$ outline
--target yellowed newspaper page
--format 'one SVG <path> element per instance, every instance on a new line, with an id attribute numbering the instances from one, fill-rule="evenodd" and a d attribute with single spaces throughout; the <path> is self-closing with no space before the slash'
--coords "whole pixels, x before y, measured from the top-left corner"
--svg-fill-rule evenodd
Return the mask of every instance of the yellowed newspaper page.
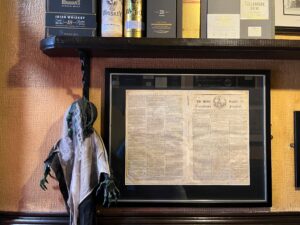
<path id="1" fill-rule="evenodd" d="M 177 91 L 145 90 L 126 90 L 126 129 L 125 180 L 125 185 L 176 185 L 184 183 L 188 176 L 188 171 L 187 164 L 189 155 L 187 139 L 185 135 L 188 131 L 187 124 L 184 117 L 187 104 L 186 92 Z"/>
<path id="2" fill-rule="evenodd" d="M 207 90 L 203 91 L 167 90 L 126 90 L 126 143 L 125 166 L 125 185 L 246 185 L 250 185 L 249 168 L 249 91 L 217 91 Z"/>
<path id="3" fill-rule="evenodd" d="M 241 90 L 228 91 L 228 90 L 217 91 L 213 90 L 207 90 L 203 91 L 195 91 L 190 95 L 192 115 L 192 120 L 190 128 L 190 141 L 192 152 L 192 160 L 193 174 L 192 182 L 201 185 L 250 185 L 249 144 L 249 92 Z"/>

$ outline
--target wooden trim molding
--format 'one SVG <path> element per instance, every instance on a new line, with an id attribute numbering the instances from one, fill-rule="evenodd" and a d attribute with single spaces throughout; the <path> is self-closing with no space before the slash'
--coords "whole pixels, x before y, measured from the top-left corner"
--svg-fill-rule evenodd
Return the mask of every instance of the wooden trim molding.
<path id="1" fill-rule="evenodd" d="M 56 214 L 48 213 L 50 214 L 44 213 L 20 213 L 4 212 L 0 212 L 0 224 L 3 225 L 19 225 L 23 224 L 30 225 L 68 225 L 69 219 L 68 221 L 68 216 L 65 214 Z"/>
<path id="2" fill-rule="evenodd" d="M 146 215 L 141 216 L 135 215 L 126 215 L 117 212 L 119 210 L 113 210 L 116 211 L 116 215 L 112 215 L 111 213 L 105 213 L 98 216 L 98 225 L 136 225 L 152 225 L 166 224 L 185 225 L 198 224 L 202 225 L 206 224 L 223 225 L 235 225 L 239 224 L 256 225 L 275 225 L 279 224 L 292 225 L 300 225 L 300 212 L 287 212 L 273 213 L 269 212 L 259 213 L 223 213 L 193 216 L 170 216 L 166 215 L 156 216 Z M 66 214 L 40 213 L 16 213 L 0 212 L 0 225 L 17 225 L 21 224 L 32 225 L 68 225 L 68 217 Z"/>

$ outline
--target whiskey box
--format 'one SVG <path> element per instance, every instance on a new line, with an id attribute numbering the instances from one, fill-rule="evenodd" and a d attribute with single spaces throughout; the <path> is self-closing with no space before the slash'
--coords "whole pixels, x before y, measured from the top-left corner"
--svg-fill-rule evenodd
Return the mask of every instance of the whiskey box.
<path id="1" fill-rule="evenodd" d="M 236 39 L 240 39 L 240 0 L 208 0 L 207 7 L 207 38 L 215 38 Z"/>
<path id="2" fill-rule="evenodd" d="M 96 14 L 96 0 L 46 0 L 46 12 L 62 12 L 77 13 Z"/>
<path id="3" fill-rule="evenodd" d="M 240 12 L 241 38 L 250 39 L 273 39 L 275 36 L 275 11 L 274 0 L 242 0 L 240 3 Z"/>
<path id="4" fill-rule="evenodd" d="M 201 34 L 201 26 L 200 22 L 201 20 L 201 0 L 177 0 L 177 38 L 200 38 Z"/>
<path id="5" fill-rule="evenodd" d="M 144 10 L 145 6 L 144 5 L 145 1 L 141 0 L 125 0 L 124 5 L 124 37 L 132 37 L 139 38 L 143 36 L 145 28 L 144 27 L 144 15 L 145 17 Z"/>
<path id="6" fill-rule="evenodd" d="M 177 5 L 177 1 L 173 0 L 148 0 L 147 3 L 147 34 L 146 36 L 150 38 L 176 38 L 176 23 Z"/>
<path id="7" fill-rule="evenodd" d="M 45 37 L 60 35 L 58 36 L 96 36 L 97 21 L 96 12 L 96 0 L 46 0 L 45 28 Z"/>
<path id="8" fill-rule="evenodd" d="M 275 33 L 274 18 L 274 0 L 208 0 L 207 7 L 207 38 L 224 38 L 226 39 L 233 38 L 240 39 L 238 38 L 251 39 L 270 39 L 274 38 Z"/>
<path id="9" fill-rule="evenodd" d="M 104 37 L 122 37 L 123 35 L 123 0 L 116 0 L 110 1 L 106 0 L 102 0 L 101 9 L 101 36 Z"/>
<path id="10" fill-rule="evenodd" d="M 45 35 L 46 37 L 55 36 L 77 36 L 84 37 L 82 36 L 91 37 L 96 37 L 97 34 L 96 29 L 75 28 L 68 28 L 50 27 L 46 27 L 45 30 Z"/>

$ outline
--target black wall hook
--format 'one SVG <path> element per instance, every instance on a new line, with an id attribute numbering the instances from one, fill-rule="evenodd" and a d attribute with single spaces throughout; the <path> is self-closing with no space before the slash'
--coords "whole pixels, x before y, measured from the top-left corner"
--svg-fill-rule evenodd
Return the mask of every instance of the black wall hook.
<path id="1" fill-rule="evenodd" d="M 89 95 L 90 77 L 90 55 L 87 51 L 79 49 L 78 51 L 79 51 L 80 60 L 81 64 L 82 78 L 83 91 L 82 93 L 83 97 L 85 97 L 88 101 L 89 99 Z"/>

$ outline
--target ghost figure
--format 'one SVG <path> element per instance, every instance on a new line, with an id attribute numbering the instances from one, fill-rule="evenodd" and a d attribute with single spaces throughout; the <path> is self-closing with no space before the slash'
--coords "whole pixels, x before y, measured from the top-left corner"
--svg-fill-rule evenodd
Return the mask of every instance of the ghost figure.
<path id="1" fill-rule="evenodd" d="M 55 174 L 55 176 L 59 183 L 60 189 L 66 204 L 67 209 L 70 214 L 70 225 L 91 225 L 96 224 L 96 198 L 103 194 L 103 205 L 109 207 L 112 202 L 116 202 L 119 196 L 119 192 L 114 182 L 110 177 L 110 172 L 106 150 L 101 138 L 92 127 L 97 115 L 97 111 L 95 106 L 84 97 L 74 102 L 69 108 L 65 114 L 63 122 L 62 137 L 53 147 L 50 152 L 48 157 L 45 161 L 45 170 L 44 175 L 40 183 L 41 189 L 46 190 L 47 177 L 52 169 Z"/>

